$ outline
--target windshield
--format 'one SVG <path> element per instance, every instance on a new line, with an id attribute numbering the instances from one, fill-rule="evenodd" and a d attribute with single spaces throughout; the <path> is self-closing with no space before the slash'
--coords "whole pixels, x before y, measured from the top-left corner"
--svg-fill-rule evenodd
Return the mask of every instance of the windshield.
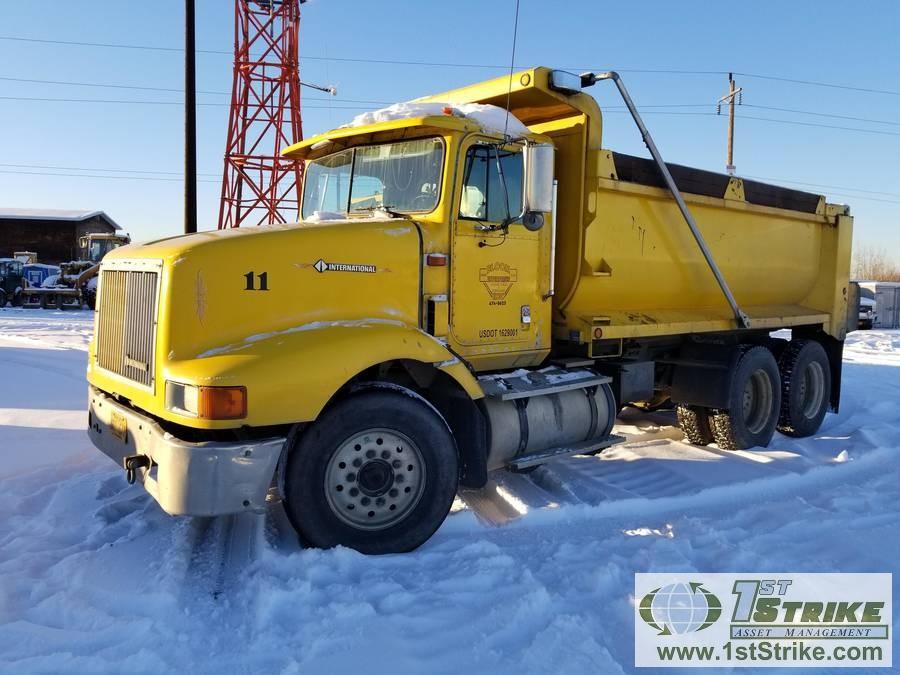
<path id="1" fill-rule="evenodd" d="M 443 160 L 443 143 L 438 137 L 348 149 L 306 164 L 304 184 L 302 218 L 310 218 L 315 212 L 343 214 L 366 213 L 379 208 L 400 212 L 428 212 L 436 207 L 439 196 L 439 185 Z"/>
<path id="2" fill-rule="evenodd" d="M 88 253 L 88 259 L 93 262 L 100 262 L 106 254 L 120 245 L 120 241 L 109 239 L 105 239 L 103 240 L 92 240 L 90 243 Z"/>

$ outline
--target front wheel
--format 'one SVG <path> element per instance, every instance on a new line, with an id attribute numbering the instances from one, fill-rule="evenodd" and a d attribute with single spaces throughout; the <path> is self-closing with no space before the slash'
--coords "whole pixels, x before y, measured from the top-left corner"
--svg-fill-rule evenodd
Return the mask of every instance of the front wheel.
<path id="1" fill-rule="evenodd" d="M 328 548 L 341 545 L 369 554 L 397 553 L 413 550 L 429 539 L 446 517 L 456 493 L 458 480 L 458 458 L 454 440 L 445 422 L 431 406 L 414 395 L 374 389 L 355 394 L 333 406 L 295 441 L 289 451 L 285 474 L 285 508 L 290 521 L 301 536 L 314 547 Z"/>

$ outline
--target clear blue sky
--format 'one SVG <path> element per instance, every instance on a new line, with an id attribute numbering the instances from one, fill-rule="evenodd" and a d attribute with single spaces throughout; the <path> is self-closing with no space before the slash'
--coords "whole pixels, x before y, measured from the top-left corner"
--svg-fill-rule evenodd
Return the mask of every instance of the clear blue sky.
<path id="1" fill-rule="evenodd" d="M 179 105 L 29 101 L 21 98 L 178 102 L 181 94 L 172 92 L 13 81 L 8 78 L 179 89 L 182 78 L 183 2 L 176 0 L 101 2 L 62 0 L 0 2 L 0 36 L 39 39 L 173 47 L 177 51 L 148 51 L 0 40 L 0 206 L 104 209 L 138 239 L 170 235 L 181 230 L 182 109 Z M 762 0 L 740 3 L 685 1 L 614 2 L 591 0 L 557 3 L 521 0 L 517 64 L 622 70 L 666 160 L 721 171 L 725 163 L 726 117 L 682 113 L 714 112 L 714 102 L 728 88 L 726 75 L 642 73 L 628 70 L 730 71 L 834 83 L 900 92 L 900 3 L 890 0 L 850 3 L 834 0 Z M 503 68 L 390 65 L 336 60 L 373 59 L 500 65 L 509 63 L 514 0 L 457 0 L 451 3 L 383 1 L 313 0 L 302 7 L 301 36 L 302 79 L 339 87 L 337 99 L 304 89 L 304 130 L 307 136 L 341 124 L 360 111 L 379 107 L 346 100 L 401 101 L 501 74 Z M 900 96 L 737 76 L 745 91 L 736 131 L 736 164 L 741 175 L 804 182 L 833 201 L 850 203 L 856 218 L 856 241 L 883 246 L 900 261 Z M 201 94 L 199 112 L 200 228 L 216 227 L 232 63 L 228 54 L 198 55 L 198 89 L 219 93 Z M 198 49 L 231 51 L 233 3 L 229 0 L 198 0 Z M 646 154 L 627 116 L 611 112 L 605 118 L 604 145 L 619 151 Z M 618 105 L 611 87 L 600 85 L 591 91 L 603 105 Z M 749 119 L 757 117 L 868 130 L 877 133 Z M 874 122 L 755 108 L 751 105 L 861 118 Z M 648 106 L 703 103 L 709 107 L 653 108 Z M 151 177 L 157 180 L 105 177 L 110 175 Z M 116 173 L 112 170 L 173 173 Z"/>

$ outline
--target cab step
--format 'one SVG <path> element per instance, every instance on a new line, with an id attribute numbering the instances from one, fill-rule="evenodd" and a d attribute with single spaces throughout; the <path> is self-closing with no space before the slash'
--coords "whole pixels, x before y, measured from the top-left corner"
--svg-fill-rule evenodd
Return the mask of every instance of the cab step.
<path id="1" fill-rule="evenodd" d="M 551 460 L 569 456 L 598 451 L 626 441 L 625 437 L 616 434 L 612 434 L 603 439 L 596 439 L 583 442 L 549 449 L 538 452 L 517 456 L 506 465 L 515 470 L 520 470 L 539 465 Z"/>
<path id="2" fill-rule="evenodd" d="M 486 396 L 506 401 L 558 393 L 575 389 L 597 386 L 612 381 L 611 378 L 585 369 L 566 369 L 554 366 L 532 371 L 521 370 L 497 375 L 485 375 L 477 378 Z"/>

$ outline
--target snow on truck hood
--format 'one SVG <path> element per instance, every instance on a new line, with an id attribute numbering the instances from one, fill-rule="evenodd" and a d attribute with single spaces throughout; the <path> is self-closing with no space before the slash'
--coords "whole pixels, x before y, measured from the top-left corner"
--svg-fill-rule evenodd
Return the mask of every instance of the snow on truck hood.
<path id="1" fill-rule="evenodd" d="M 469 119 L 476 122 L 486 131 L 499 134 L 506 134 L 512 137 L 520 137 L 530 133 L 529 129 L 513 115 L 501 107 L 488 104 L 441 102 L 423 102 L 411 101 L 396 103 L 378 110 L 359 114 L 349 123 L 339 128 L 353 128 L 397 120 L 446 115 L 445 109 L 450 109 L 453 115 Z"/>

